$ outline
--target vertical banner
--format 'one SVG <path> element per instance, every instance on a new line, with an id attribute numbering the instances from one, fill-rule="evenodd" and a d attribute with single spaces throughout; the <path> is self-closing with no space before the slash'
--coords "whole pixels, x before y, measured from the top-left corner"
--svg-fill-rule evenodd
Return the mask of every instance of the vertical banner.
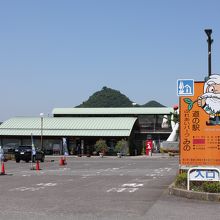
<path id="1" fill-rule="evenodd" d="M 184 96 L 180 97 L 180 165 L 191 166 L 216 166 L 220 166 L 220 75 L 211 75 L 209 79 L 205 82 L 194 82 L 194 96 Z"/>
<path id="2" fill-rule="evenodd" d="M 146 154 L 148 157 L 150 153 L 152 155 L 153 141 L 152 139 L 148 139 L 147 141 L 146 139 Z"/>
<path id="3" fill-rule="evenodd" d="M 151 139 L 147 140 L 146 141 L 146 150 L 152 150 L 153 146 L 153 140 Z"/>
<path id="4" fill-rule="evenodd" d="M 63 147 L 62 152 L 63 150 L 62 154 L 67 155 L 69 155 L 67 145 L 67 138 L 62 138 L 62 149 Z"/>

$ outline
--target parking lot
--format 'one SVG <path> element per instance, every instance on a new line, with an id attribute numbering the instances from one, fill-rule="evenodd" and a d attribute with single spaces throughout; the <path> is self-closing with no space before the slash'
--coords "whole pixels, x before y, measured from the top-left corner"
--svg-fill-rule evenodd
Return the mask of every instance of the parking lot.
<path id="1" fill-rule="evenodd" d="M 141 157 L 126 157 L 122 158 L 112 157 L 106 157 L 102 158 L 96 157 L 67 157 L 67 165 L 61 167 L 59 164 L 60 157 L 46 157 L 45 162 L 40 164 L 40 171 L 32 170 L 32 164 L 23 162 L 17 163 L 14 161 L 9 161 L 4 164 L 6 175 L 0 176 L 0 215 L 1 219 L 82 219 L 132 219 L 144 217 L 147 211 L 157 200 L 172 181 L 177 172 L 178 158 L 155 156 L 151 158 Z"/>
<path id="2" fill-rule="evenodd" d="M 24 220 L 29 219 L 61 219 L 92 220 L 99 219 L 110 220 L 115 219 L 119 220 L 166 219 L 176 219 L 180 220 L 184 219 L 219 219 L 219 214 L 220 208 L 219 203 L 186 199 L 169 195 L 167 188 L 173 182 L 178 170 L 178 157 L 171 157 L 159 155 L 153 155 L 153 157 L 142 156 L 117 158 L 118 157 L 106 157 L 102 158 L 96 157 L 67 157 L 67 165 L 60 167 L 60 157 L 46 157 L 45 162 L 40 164 L 40 170 L 32 170 L 32 163 L 9 161 L 4 163 L 6 175 L 0 175 L 0 219 L 20 219 Z"/>
<path id="3" fill-rule="evenodd" d="M 173 181 L 178 171 L 178 157 L 171 157 L 158 154 L 151 157 L 142 156 L 117 158 L 117 157 L 67 157 L 67 165 L 63 166 L 59 166 L 60 157 L 46 157 L 45 162 L 40 164 L 41 171 L 32 170 L 32 163 L 9 161 L 4 163 L 6 175 L 0 175 L 0 219 L 20 219 L 24 220 L 29 219 L 60 219 L 93 220 L 97 219 L 112 220 L 128 220 L 175 219 L 181 220 L 184 219 L 219 219 L 219 215 L 220 207 L 218 202 L 214 202 L 191 200 L 169 195 L 167 188 Z"/>

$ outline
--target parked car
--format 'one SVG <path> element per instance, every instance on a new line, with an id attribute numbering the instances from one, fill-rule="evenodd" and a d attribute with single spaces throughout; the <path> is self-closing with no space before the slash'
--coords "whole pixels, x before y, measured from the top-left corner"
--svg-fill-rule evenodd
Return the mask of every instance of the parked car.
<path id="1" fill-rule="evenodd" d="M 19 145 L 16 143 L 10 143 L 3 146 L 4 157 L 6 161 L 9 160 L 14 159 L 15 151 L 15 150 Z"/>
<path id="2" fill-rule="evenodd" d="M 19 147 L 15 149 L 15 160 L 18 164 L 19 163 L 21 159 L 22 160 L 28 162 L 32 160 L 32 162 L 35 162 L 35 160 L 41 160 L 39 161 L 44 162 L 45 156 L 44 152 L 40 149 L 36 148 L 36 154 L 32 159 L 32 146 L 19 146 Z"/>

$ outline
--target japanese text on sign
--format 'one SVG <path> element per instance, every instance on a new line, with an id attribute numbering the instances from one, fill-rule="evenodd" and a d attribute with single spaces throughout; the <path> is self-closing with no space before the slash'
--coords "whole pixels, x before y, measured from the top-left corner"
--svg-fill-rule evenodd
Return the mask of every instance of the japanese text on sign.
<path id="1" fill-rule="evenodd" d="M 211 112 L 204 108 L 212 101 L 206 98 L 206 87 L 210 85 L 205 82 L 194 82 L 194 95 L 189 97 L 186 96 L 180 97 L 180 162 L 181 166 L 220 166 L 220 110 L 215 113 Z M 220 96 L 217 104 L 220 108 Z M 220 74 L 219 79 L 220 81 Z M 209 82 L 212 83 L 212 81 Z"/>
<path id="2" fill-rule="evenodd" d="M 201 167 L 194 167 L 196 168 L 191 168 L 188 170 L 187 181 L 187 188 L 189 191 L 190 185 L 190 181 L 219 181 L 220 176 L 220 172 L 218 168 L 206 167 L 207 168 Z"/>

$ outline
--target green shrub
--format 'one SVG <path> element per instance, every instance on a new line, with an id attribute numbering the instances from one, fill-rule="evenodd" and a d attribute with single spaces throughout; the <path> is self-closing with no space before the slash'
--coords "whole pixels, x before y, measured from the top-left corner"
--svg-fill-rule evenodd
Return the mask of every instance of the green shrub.
<path id="1" fill-rule="evenodd" d="M 95 147 L 95 151 L 98 152 L 104 153 L 104 154 L 108 151 L 108 147 L 105 140 L 101 139 L 97 140 L 94 147 Z"/>
<path id="2" fill-rule="evenodd" d="M 193 191 L 197 191 L 202 192 L 203 191 L 202 184 L 205 182 L 201 181 L 190 181 L 190 189 Z"/>
<path id="3" fill-rule="evenodd" d="M 220 182 L 213 182 L 195 181 L 190 181 L 190 189 L 194 191 L 206 192 L 213 193 L 220 193 Z M 186 189 L 187 187 L 187 173 L 185 172 L 178 175 L 177 176 L 175 182 L 175 187 L 182 188 L 182 189 Z"/>
<path id="4" fill-rule="evenodd" d="M 220 183 L 218 182 L 204 182 L 202 185 L 202 187 L 203 191 L 211 193 L 219 193 L 220 191 Z"/>
<path id="5" fill-rule="evenodd" d="M 126 140 L 122 139 L 123 140 L 119 140 L 116 145 L 115 148 L 115 152 L 118 153 L 122 153 L 123 155 L 127 155 L 128 153 L 128 144 Z"/>
<path id="6" fill-rule="evenodd" d="M 184 173 L 179 174 L 176 178 L 175 182 L 175 186 L 177 187 L 186 189 L 187 187 L 187 173 L 184 172 Z"/>

